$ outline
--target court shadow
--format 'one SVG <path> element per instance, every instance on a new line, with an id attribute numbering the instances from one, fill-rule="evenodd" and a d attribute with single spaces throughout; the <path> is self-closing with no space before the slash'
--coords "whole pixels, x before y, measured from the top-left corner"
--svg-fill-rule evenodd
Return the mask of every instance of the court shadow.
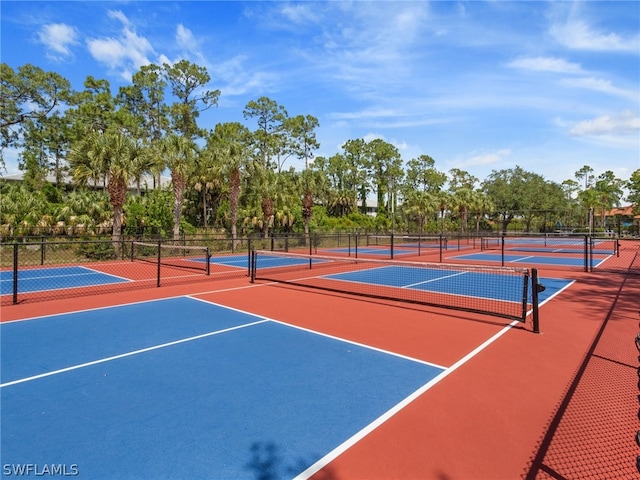
<path id="1" fill-rule="evenodd" d="M 308 468 L 314 461 L 300 457 L 296 459 L 290 460 L 285 458 L 280 449 L 274 442 L 254 442 L 250 448 L 250 459 L 245 468 L 250 472 L 253 479 L 258 480 L 283 480 L 293 478 Z M 314 475 L 314 480 L 340 480 L 330 467 L 326 467 Z"/>

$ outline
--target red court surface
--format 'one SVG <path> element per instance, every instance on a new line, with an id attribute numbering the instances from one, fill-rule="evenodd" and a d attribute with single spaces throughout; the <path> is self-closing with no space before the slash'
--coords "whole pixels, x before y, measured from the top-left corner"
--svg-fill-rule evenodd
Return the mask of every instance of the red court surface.
<path id="1" fill-rule="evenodd" d="M 341 338 L 450 367 L 447 375 L 389 416 L 329 454 L 315 471 L 304 474 L 317 479 L 542 479 L 637 478 L 635 433 L 638 429 L 638 383 L 636 373 L 638 355 L 634 343 L 640 317 L 640 276 L 621 273 L 587 273 L 575 271 L 556 271 L 545 275 L 577 281 L 540 308 L 541 334 L 532 333 L 530 324 L 509 326 L 509 321 L 486 316 L 413 305 L 404 305 L 264 283 L 250 284 L 246 277 L 227 280 L 204 279 L 185 284 L 43 302 L 30 302 L 2 308 L 2 322 L 178 295 L 189 295 Z"/>

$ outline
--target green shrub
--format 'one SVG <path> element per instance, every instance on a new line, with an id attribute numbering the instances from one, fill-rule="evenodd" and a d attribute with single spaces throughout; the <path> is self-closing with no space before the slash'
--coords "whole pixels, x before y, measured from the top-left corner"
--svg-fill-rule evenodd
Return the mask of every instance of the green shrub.
<path id="1" fill-rule="evenodd" d="M 116 250 L 112 242 L 80 242 L 77 248 L 77 253 L 91 260 L 111 260 L 116 258 Z"/>

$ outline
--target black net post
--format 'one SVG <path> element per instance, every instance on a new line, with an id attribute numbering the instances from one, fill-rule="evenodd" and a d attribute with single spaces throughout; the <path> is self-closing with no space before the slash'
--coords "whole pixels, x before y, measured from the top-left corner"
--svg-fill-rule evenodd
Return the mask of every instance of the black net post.
<path id="1" fill-rule="evenodd" d="M 157 244 L 157 287 L 160 287 L 161 281 L 161 240 L 159 240 Z"/>
<path id="2" fill-rule="evenodd" d="M 255 283 L 256 263 L 256 255 L 255 251 L 250 250 L 249 253 L 249 269 L 250 283 Z"/>
<path id="3" fill-rule="evenodd" d="M 13 248 L 13 303 L 14 305 L 18 303 L 18 243 L 14 243 Z"/>
<path id="4" fill-rule="evenodd" d="M 505 266 L 505 235 L 503 234 L 501 238 L 501 266 Z"/>
<path id="5" fill-rule="evenodd" d="M 206 252 L 206 275 L 209 276 L 210 276 L 210 260 L 211 256 L 209 247 L 207 245 Z"/>
<path id="6" fill-rule="evenodd" d="M 532 284 L 532 328 L 534 333 L 540 333 L 539 320 L 539 293 L 545 290 L 545 287 L 539 283 L 538 272 L 536 268 L 533 268 L 531 272 Z"/>
<path id="7" fill-rule="evenodd" d="M 521 320 L 524 324 L 526 321 L 528 301 L 529 296 L 528 295 L 528 289 L 530 276 L 530 272 L 528 270 L 524 276 L 522 296 L 522 313 Z M 533 286 L 533 278 L 532 278 L 531 282 Z M 533 294 L 532 297 L 533 299 Z"/>

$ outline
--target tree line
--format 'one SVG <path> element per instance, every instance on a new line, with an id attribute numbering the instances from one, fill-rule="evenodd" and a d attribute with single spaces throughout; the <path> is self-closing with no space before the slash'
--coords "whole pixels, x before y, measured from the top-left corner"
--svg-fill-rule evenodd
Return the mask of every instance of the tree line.
<path id="1" fill-rule="evenodd" d="M 316 156 L 318 119 L 311 114 L 290 115 L 284 106 L 265 96 L 249 101 L 242 112 L 247 124 L 237 122 L 219 123 L 210 128 L 201 126 L 200 113 L 217 106 L 221 91 L 208 88 L 211 78 L 205 68 L 184 60 L 176 63 L 144 66 L 132 76 L 132 82 L 113 93 L 108 81 L 87 77 L 81 90 L 73 90 L 67 78 L 28 64 L 15 69 L 4 63 L 0 64 L 1 111 L 0 128 L 0 167 L 5 167 L 4 154 L 7 148 L 18 150 L 19 168 L 25 173 L 20 186 L 1 184 L 1 226 L 3 236 L 46 230 L 63 233 L 67 231 L 110 232 L 115 243 L 122 233 L 151 229 L 178 238 L 181 233 L 204 227 L 225 230 L 232 238 L 258 232 L 267 237 L 270 233 L 344 228 L 393 229 L 423 233 L 465 232 L 487 228 L 490 221 L 504 230 L 515 221 L 528 231 L 553 229 L 561 225 L 574 225 L 590 229 L 605 226 L 604 212 L 625 200 L 640 205 L 640 168 L 628 180 L 618 179 L 610 170 L 596 176 L 592 167 L 585 166 L 560 185 L 519 167 L 493 171 L 484 181 L 459 168 L 439 172 L 434 159 L 425 154 L 405 161 L 395 146 L 383 140 L 348 139 L 332 157 Z M 367 216 L 367 200 L 376 198 L 377 215 Z M 170 187 L 161 188 L 162 172 L 170 172 Z M 304 167 L 299 171 L 289 165 L 293 158 Z M 53 186 L 45 180 L 53 174 Z"/>

